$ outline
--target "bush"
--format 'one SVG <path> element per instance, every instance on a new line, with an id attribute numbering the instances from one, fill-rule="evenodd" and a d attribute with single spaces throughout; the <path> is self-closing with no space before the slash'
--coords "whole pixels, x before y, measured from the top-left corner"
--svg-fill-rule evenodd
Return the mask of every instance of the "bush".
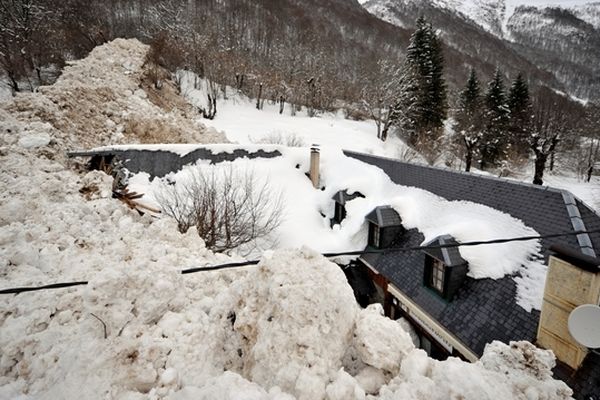
<path id="1" fill-rule="evenodd" d="M 233 249 L 247 250 L 247 245 L 254 249 L 258 240 L 265 237 L 280 225 L 283 206 L 281 193 L 272 190 L 267 180 L 260 181 L 252 171 L 239 172 L 231 168 L 213 166 L 209 167 L 190 169 L 190 175 L 178 182 L 165 183 L 155 196 L 164 213 L 172 217 L 177 221 L 180 232 L 185 233 L 190 227 L 195 226 L 200 237 L 204 240 L 206 247 L 216 252 L 221 252 Z"/>

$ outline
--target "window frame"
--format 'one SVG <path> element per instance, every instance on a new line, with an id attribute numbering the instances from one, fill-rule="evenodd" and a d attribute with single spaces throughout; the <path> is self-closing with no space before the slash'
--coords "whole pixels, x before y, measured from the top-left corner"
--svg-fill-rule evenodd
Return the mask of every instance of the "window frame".
<path id="1" fill-rule="evenodd" d="M 431 288 L 444 295 L 444 291 L 446 276 L 446 265 L 441 261 L 434 257 L 429 256 L 431 260 L 430 265 L 430 278 L 428 283 Z"/>

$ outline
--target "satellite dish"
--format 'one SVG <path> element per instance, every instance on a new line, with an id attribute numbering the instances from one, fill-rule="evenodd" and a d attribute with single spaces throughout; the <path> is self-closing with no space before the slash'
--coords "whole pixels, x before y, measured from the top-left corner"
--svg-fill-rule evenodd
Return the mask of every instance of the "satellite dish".
<path id="1" fill-rule="evenodd" d="M 580 344 L 588 348 L 595 349 L 600 347 L 600 306 L 591 304 L 585 304 L 574 309 L 569 316 L 568 321 L 568 329 L 573 338 Z"/>

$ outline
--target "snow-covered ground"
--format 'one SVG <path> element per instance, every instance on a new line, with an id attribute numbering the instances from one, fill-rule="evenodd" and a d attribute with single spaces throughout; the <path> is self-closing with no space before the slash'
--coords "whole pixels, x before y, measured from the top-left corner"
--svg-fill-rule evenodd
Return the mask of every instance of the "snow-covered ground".
<path id="1" fill-rule="evenodd" d="M 214 120 L 203 120 L 203 123 L 225 133 L 230 142 L 242 144 L 264 143 L 287 144 L 293 141 L 305 146 L 317 145 L 333 147 L 392 157 L 397 157 L 406 149 L 406 145 L 396 137 L 391 137 L 386 143 L 376 138 L 376 127 L 374 121 L 356 121 L 345 119 L 341 113 L 327 113 L 312 117 L 308 117 L 305 110 L 298 111 L 295 116 L 291 116 L 290 104 L 286 104 L 283 114 L 279 114 L 279 106 L 265 101 L 263 110 L 256 109 L 256 101 L 240 94 L 232 88 L 227 88 L 228 100 L 219 99 L 217 106 L 218 111 Z M 179 71 L 183 95 L 193 104 L 204 107 L 206 102 L 206 83 L 202 81 L 198 90 L 194 88 L 195 75 L 191 72 Z"/>
<path id="2" fill-rule="evenodd" d="M 213 140 L 220 135 L 203 129 L 201 136 L 193 133 L 203 126 L 191 115 L 166 111 L 150 88 L 141 87 L 143 58 L 147 48 L 136 41 L 119 40 L 101 47 L 69 69 L 57 84 L 0 106 L 0 288 L 88 279 L 88 286 L 0 296 L 0 399 L 331 399 L 499 399 L 569 399 L 572 393 L 564 383 L 552 379 L 553 354 L 525 342 L 489 344 L 480 362 L 469 364 L 454 358 L 439 363 L 416 348 L 401 323 L 384 318 L 378 305 L 360 310 L 340 268 L 306 247 L 265 253 L 258 267 L 183 275 L 178 271 L 188 267 L 226 262 L 236 259 L 208 251 L 192 228 L 186 235 L 179 234 L 173 220 L 139 215 L 111 197 L 111 179 L 99 172 L 82 172 L 68 164 L 63 154 L 77 146 L 148 140 L 126 122 L 133 119 L 141 123 L 145 117 L 189 140 Z M 467 203 L 448 203 L 425 193 L 395 187 L 373 168 L 361 166 L 365 176 L 348 175 L 359 166 L 341 155 L 339 148 L 323 148 L 323 181 L 326 191 L 314 190 L 301 171 L 307 166 L 308 149 L 287 149 L 272 168 L 267 160 L 233 162 L 276 176 L 278 171 L 298 191 L 286 193 L 300 214 L 291 214 L 287 229 L 308 226 L 299 238 L 279 230 L 281 242 L 294 248 L 306 242 L 318 249 L 348 245 L 351 239 L 365 240 L 359 218 L 375 204 L 391 200 L 408 225 L 420 227 L 428 237 L 436 234 L 430 213 L 450 206 L 466 213 Z M 306 234 L 323 234 L 325 219 L 318 214 L 319 206 L 328 213 L 331 194 L 341 188 L 357 189 L 370 196 L 352 201 L 347 222 L 320 242 Z M 475 208 L 477 216 L 471 217 L 481 236 L 499 234 L 486 229 L 490 219 L 524 233 L 531 230 L 509 217 L 485 208 Z M 469 230 L 455 220 L 445 220 L 444 229 L 467 241 Z M 518 247 L 515 259 L 536 249 Z M 477 266 L 476 254 L 465 254 Z M 138 184 L 148 184 L 140 174 Z"/>

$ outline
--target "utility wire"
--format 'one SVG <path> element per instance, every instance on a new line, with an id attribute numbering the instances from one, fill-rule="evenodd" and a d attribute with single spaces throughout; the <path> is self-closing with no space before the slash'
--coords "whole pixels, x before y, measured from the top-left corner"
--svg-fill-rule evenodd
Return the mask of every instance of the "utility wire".
<path id="1" fill-rule="evenodd" d="M 600 229 L 585 231 L 584 230 L 535 236 L 526 236 L 511 238 L 497 239 L 485 241 L 477 241 L 458 243 L 408 247 L 404 247 L 381 249 L 375 249 L 321 254 L 325 257 L 353 256 L 369 254 L 383 254 L 397 252 L 404 252 L 471 246 L 488 245 L 524 241 L 547 239 L 585 234 L 600 233 Z M 55 289 L 77 286 L 87 285 L 89 281 L 78 281 L 74 282 L 58 283 L 41 286 L 25 287 L 4 289 L 0 290 L 0 294 L 17 294 L 25 292 Z M 246 261 L 222 264 L 217 265 L 191 268 L 180 270 L 181 274 L 188 274 L 200 272 L 213 271 L 240 267 L 257 265 L 261 260 Z"/>

